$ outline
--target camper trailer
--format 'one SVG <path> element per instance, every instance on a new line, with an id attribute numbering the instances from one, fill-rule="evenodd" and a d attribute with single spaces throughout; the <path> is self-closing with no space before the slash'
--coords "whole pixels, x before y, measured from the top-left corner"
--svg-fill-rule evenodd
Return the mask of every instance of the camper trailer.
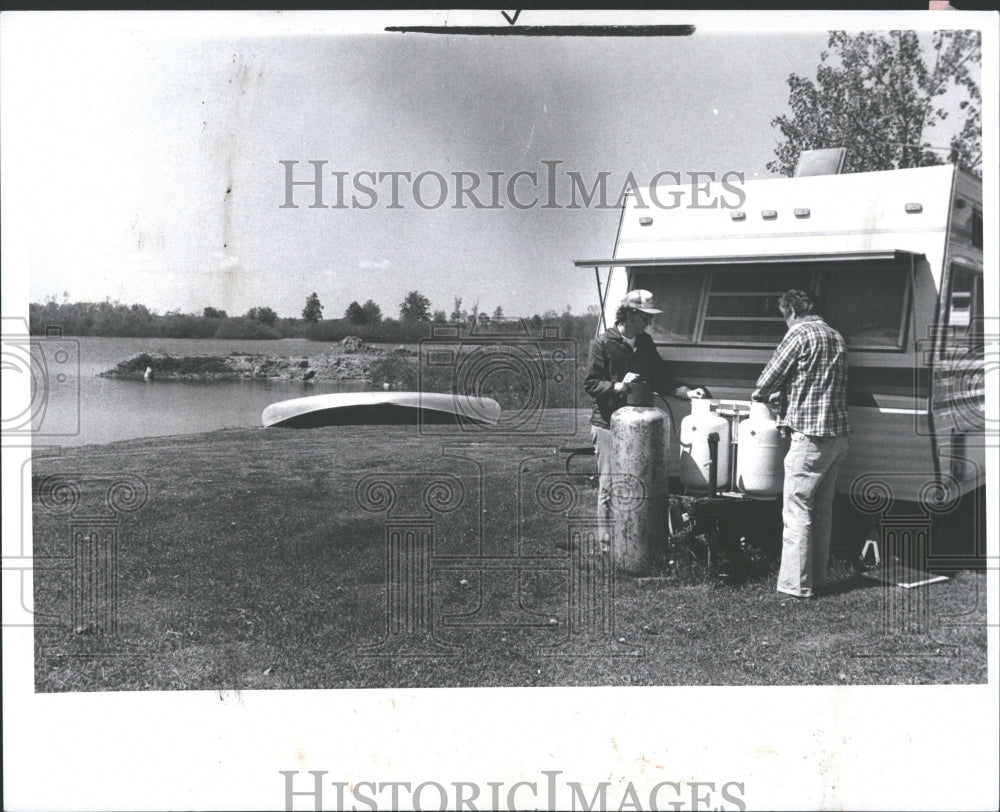
<path id="1" fill-rule="evenodd" d="M 855 506 L 877 496 L 927 512 L 945 512 L 959 500 L 983 503 L 985 434 L 984 345 L 997 340 L 983 335 L 983 218 L 981 180 L 949 165 L 879 172 L 820 175 L 632 190 L 625 203 L 611 257 L 576 261 L 577 267 L 594 269 L 602 313 L 599 331 L 612 324 L 618 303 L 630 288 L 649 289 L 662 310 L 649 331 L 678 378 L 709 387 L 714 398 L 748 400 L 757 378 L 787 328 L 776 306 L 779 295 L 790 287 L 808 289 L 818 295 L 825 318 L 845 336 L 849 351 L 849 407 L 853 431 L 851 451 L 838 479 L 838 492 L 853 497 Z M 675 425 L 689 412 L 688 403 L 670 399 Z M 976 552 L 985 550 L 982 526 Z"/>

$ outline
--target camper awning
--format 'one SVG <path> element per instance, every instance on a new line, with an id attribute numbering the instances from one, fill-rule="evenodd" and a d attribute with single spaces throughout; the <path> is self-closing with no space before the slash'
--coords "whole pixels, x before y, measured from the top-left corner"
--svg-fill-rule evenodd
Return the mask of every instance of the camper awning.
<path id="1" fill-rule="evenodd" d="M 908 260 L 917 255 L 912 252 L 901 250 L 872 250 L 866 251 L 831 252 L 791 254 L 769 254 L 728 256 L 668 257 L 635 259 L 625 258 L 615 258 L 584 260 L 575 260 L 573 265 L 584 268 L 615 267 L 628 267 L 633 268 L 675 266 L 700 266 L 793 263 L 837 261 L 841 262 L 901 260 Z"/>

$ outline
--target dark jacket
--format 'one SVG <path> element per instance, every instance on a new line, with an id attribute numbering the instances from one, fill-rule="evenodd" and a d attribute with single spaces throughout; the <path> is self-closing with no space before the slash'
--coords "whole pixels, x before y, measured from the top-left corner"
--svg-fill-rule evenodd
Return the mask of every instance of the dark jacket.
<path id="1" fill-rule="evenodd" d="M 614 393 L 614 384 L 623 380 L 627 373 L 635 372 L 659 394 L 670 395 L 679 387 L 685 385 L 671 376 L 668 364 L 659 354 L 651 337 L 646 332 L 636 335 L 635 350 L 628 344 L 616 327 L 612 327 L 593 341 L 590 348 L 588 370 L 584 383 L 584 390 L 596 400 L 591 418 L 591 425 L 609 428 L 611 414 L 627 402 L 627 393 Z"/>

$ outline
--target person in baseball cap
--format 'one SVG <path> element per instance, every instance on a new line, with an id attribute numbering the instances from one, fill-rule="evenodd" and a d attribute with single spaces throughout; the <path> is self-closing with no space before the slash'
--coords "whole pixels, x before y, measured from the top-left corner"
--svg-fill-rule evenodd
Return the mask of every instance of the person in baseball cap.
<path id="1" fill-rule="evenodd" d="M 636 289 L 629 292 L 621 301 L 620 306 L 630 310 L 635 310 L 650 315 L 658 315 L 663 313 L 663 311 L 653 306 L 653 297 L 651 292 L 647 290 Z"/>
<path id="2" fill-rule="evenodd" d="M 649 383 L 656 392 L 684 399 L 705 397 L 707 393 L 703 387 L 693 388 L 674 378 L 666 361 L 661 357 L 651 337 L 646 331 L 653 318 L 664 312 L 655 306 L 653 294 L 649 290 L 635 289 L 628 292 L 621 301 L 616 313 L 615 324 L 591 343 L 584 389 L 595 401 L 591 419 L 591 433 L 597 459 L 599 476 L 598 501 L 598 534 L 603 547 L 609 545 L 611 521 L 611 490 L 612 484 L 610 419 L 614 411 L 626 405 L 628 384 L 637 379 Z"/>

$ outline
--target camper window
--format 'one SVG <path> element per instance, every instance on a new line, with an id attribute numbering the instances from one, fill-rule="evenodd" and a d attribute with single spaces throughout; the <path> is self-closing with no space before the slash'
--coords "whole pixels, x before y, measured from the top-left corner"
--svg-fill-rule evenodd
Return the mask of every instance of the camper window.
<path id="1" fill-rule="evenodd" d="M 789 288 L 803 286 L 802 272 L 795 268 L 776 269 L 762 269 L 750 275 L 741 270 L 718 270 L 713 273 L 702 332 L 702 341 L 717 343 L 778 343 L 786 330 L 786 325 L 777 305 L 779 296 Z"/>
<path id="2" fill-rule="evenodd" d="M 889 266 L 865 263 L 860 265 L 824 269 L 819 294 L 825 317 L 845 338 L 849 347 L 878 349 L 902 347 L 904 339 L 908 270 L 906 266 Z"/>
<path id="3" fill-rule="evenodd" d="M 661 344 L 690 343 L 694 340 L 706 275 L 703 271 L 653 270 L 634 273 L 631 287 L 651 290 L 658 307 L 665 312 L 656 318 L 648 329 L 654 341 Z"/>
<path id="4" fill-rule="evenodd" d="M 971 358 L 979 358 L 981 364 L 984 345 L 983 274 L 977 271 L 951 262 L 941 316 L 943 329 L 940 334 L 941 339 L 938 348 L 938 358 L 944 360 L 957 361 L 967 368 Z"/>
<path id="5" fill-rule="evenodd" d="M 842 262 L 795 262 L 768 264 L 721 265 L 713 268 L 659 267 L 636 269 L 631 274 L 630 287 L 650 290 L 664 312 L 648 329 L 657 344 L 691 344 L 773 346 L 783 337 L 787 327 L 776 305 L 781 294 L 791 288 L 806 288 L 818 293 L 825 318 L 843 334 L 850 348 L 896 350 L 904 347 L 909 291 L 909 264 L 896 261 L 854 261 Z"/>
<path id="6" fill-rule="evenodd" d="M 948 313 L 948 324 L 953 334 L 966 335 L 970 333 L 970 326 L 981 326 L 983 315 L 982 290 L 982 276 L 969 269 L 952 264 L 951 269 L 950 295 Z"/>
<path id="7" fill-rule="evenodd" d="M 951 239 L 958 244 L 983 250 L 983 212 L 978 206 L 971 205 L 970 201 L 958 198 L 952 208 L 951 223 Z"/>

